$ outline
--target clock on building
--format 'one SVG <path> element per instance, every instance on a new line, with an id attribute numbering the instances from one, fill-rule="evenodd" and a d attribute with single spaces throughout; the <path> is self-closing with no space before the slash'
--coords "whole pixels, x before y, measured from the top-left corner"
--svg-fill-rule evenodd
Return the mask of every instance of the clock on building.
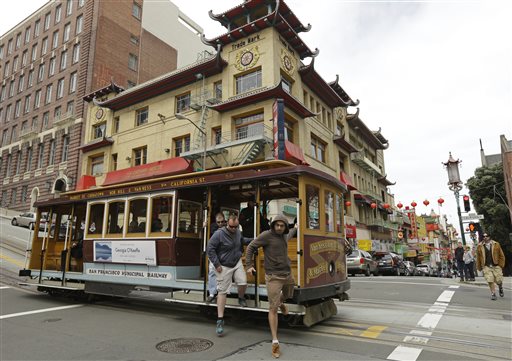
<path id="1" fill-rule="evenodd" d="M 246 51 L 246 52 L 242 54 L 240 63 L 242 64 L 240 65 L 246 66 L 250 65 L 254 58 L 254 54 L 250 51 Z"/>
<path id="2" fill-rule="evenodd" d="M 97 120 L 101 120 L 103 118 L 104 114 L 104 110 L 102 108 L 98 108 L 95 113 L 95 116 Z"/>
<path id="3" fill-rule="evenodd" d="M 258 46 L 252 47 L 254 48 L 245 49 L 239 52 L 236 56 L 235 66 L 239 71 L 244 71 L 256 65 L 258 61 L 260 55 L 258 50 Z"/>
<path id="4" fill-rule="evenodd" d="M 285 71 L 291 76 L 293 72 L 295 67 L 295 63 L 293 58 L 288 52 L 283 49 L 281 49 L 281 61 Z"/>

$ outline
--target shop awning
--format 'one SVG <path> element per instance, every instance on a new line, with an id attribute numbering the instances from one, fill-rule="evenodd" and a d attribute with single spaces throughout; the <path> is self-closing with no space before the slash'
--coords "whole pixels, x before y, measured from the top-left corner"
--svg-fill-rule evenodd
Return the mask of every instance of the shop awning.
<path id="1" fill-rule="evenodd" d="M 90 175 L 82 175 L 78 182 L 75 191 L 85 190 L 97 185 L 96 184 L 95 177 Z"/>
<path id="2" fill-rule="evenodd" d="M 302 149 L 298 146 L 294 144 L 287 140 L 285 140 L 285 158 L 286 160 L 296 164 L 303 165 L 309 165 L 306 161 L 304 157 Z"/>
<path id="3" fill-rule="evenodd" d="M 357 190 L 351 177 L 346 173 L 342 171 L 340 173 L 340 181 L 344 183 L 350 191 L 351 190 Z"/>
<path id="4" fill-rule="evenodd" d="M 173 175 L 191 172 L 193 171 L 191 162 L 181 157 L 169 159 L 146 164 L 119 170 L 107 173 L 103 186 L 111 185 L 126 182 Z"/>

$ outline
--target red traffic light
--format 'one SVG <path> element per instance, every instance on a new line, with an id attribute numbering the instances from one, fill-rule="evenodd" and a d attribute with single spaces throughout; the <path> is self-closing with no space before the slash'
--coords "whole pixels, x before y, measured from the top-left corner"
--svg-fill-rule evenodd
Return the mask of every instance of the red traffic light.
<path id="1" fill-rule="evenodd" d="M 470 196 L 464 195 L 463 198 L 464 201 L 469 201 L 470 198 L 468 197 Z"/>

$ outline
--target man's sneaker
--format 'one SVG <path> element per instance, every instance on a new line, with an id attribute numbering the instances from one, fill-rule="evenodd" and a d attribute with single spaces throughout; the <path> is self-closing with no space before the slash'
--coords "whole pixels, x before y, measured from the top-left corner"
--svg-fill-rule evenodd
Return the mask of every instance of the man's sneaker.
<path id="1" fill-rule="evenodd" d="M 288 308 L 283 302 L 279 307 L 280 309 L 282 314 L 286 316 L 289 313 Z"/>
<path id="2" fill-rule="evenodd" d="M 272 356 L 275 358 L 279 358 L 281 354 L 280 351 L 279 343 L 272 343 Z"/>
<path id="3" fill-rule="evenodd" d="M 497 297 L 495 293 L 491 294 L 491 300 L 497 300 Z"/>
<path id="4" fill-rule="evenodd" d="M 220 319 L 218 320 L 217 321 L 216 332 L 217 336 L 222 336 L 224 331 L 224 327 L 223 329 L 224 324 L 224 320 Z"/>
<path id="5" fill-rule="evenodd" d="M 247 307 L 247 303 L 245 298 L 238 298 L 238 302 L 241 307 Z"/>
<path id="6" fill-rule="evenodd" d="M 504 292 L 503 287 L 500 287 L 499 289 L 499 293 L 500 297 L 504 297 Z"/>
<path id="7" fill-rule="evenodd" d="M 212 295 L 208 296 L 206 302 L 210 303 L 215 301 L 215 300 L 217 296 L 217 294 Z"/>

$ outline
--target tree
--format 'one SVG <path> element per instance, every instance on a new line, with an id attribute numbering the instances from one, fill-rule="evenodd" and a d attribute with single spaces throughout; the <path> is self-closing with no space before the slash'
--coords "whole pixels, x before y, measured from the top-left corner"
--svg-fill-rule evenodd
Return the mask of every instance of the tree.
<path id="1" fill-rule="evenodd" d="M 477 168 L 473 177 L 469 178 L 466 184 L 470 191 L 470 195 L 477 213 L 484 215 L 484 219 L 480 221 L 482 223 L 484 231 L 488 233 L 492 238 L 500 243 L 506 258 L 506 263 L 504 273 L 508 275 L 512 274 L 512 243 L 510 238 L 512 233 L 512 225 L 510 220 L 508 208 L 512 205 L 507 205 L 504 184 L 503 165 L 500 163 L 492 166 Z"/>

